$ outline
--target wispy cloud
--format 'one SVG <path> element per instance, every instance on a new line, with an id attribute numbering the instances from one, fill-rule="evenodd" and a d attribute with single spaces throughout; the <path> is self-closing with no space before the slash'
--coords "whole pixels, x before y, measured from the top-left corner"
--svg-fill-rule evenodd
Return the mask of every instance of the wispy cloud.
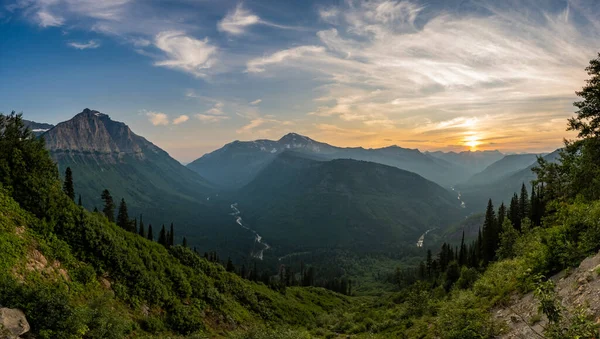
<path id="1" fill-rule="evenodd" d="M 146 112 L 146 115 L 151 123 L 155 126 L 164 126 L 169 125 L 169 119 L 167 114 L 160 112 L 155 112 L 149 111 L 151 112 Z"/>
<path id="2" fill-rule="evenodd" d="M 253 25 L 257 24 L 261 22 L 260 18 L 247 9 L 245 9 L 241 3 L 236 6 L 234 10 L 230 11 L 221 21 L 219 21 L 217 26 L 219 30 L 233 35 L 239 35 L 244 33 L 246 28 Z"/>
<path id="3" fill-rule="evenodd" d="M 195 115 L 195 117 L 199 120 L 204 123 L 218 123 L 231 118 L 227 116 L 217 115 L 204 114 L 200 113 Z"/>
<path id="4" fill-rule="evenodd" d="M 94 49 L 100 47 L 100 43 L 98 41 L 94 40 L 90 40 L 87 42 L 71 42 L 67 43 L 67 45 L 76 49 L 82 50 L 87 49 Z"/>
<path id="5" fill-rule="evenodd" d="M 52 14 L 44 10 L 41 10 L 36 13 L 36 19 L 38 22 L 39 26 L 44 27 L 55 27 L 62 26 L 64 22 L 64 19 L 58 16 Z"/>
<path id="6" fill-rule="evenodd" d="M 255 100 L 251 102 L 250 101 L 250 105 L 257 105 L 261 103 L 262 101 L 262 99 L 258 99 L 256 100 Z"/>
<path id="7" fill-rule="evenodd" d="M 211 68 L 216 62 L 217 47 L 210 44 L 207 38 L 199 40 L 187 35 L 183 32 L 179 31 L 166 31 L 158 34 L 155 38 L 155 46 L 165 53 L 165 59 L 157 62 L 154 65 L 166 67 L 186 72 L 198 77 L 203 77 L 207 76 L 207 70 Z"/>
<path id="8" fill-rule="evenodd" d="M 180 115 L 180 116 L 174 119 L 173 122 L 174 125 L 178 125 L 188 121 L 189 120 L 189 116 L 185 115 Z"/>
<path id="9" fill-rule="evenodd" d="M 314 58 L 324 54 L 326 51 L 324 47 L 320 46 L 299 46 L 301 47 L 296 47 L 279 51 L 270 55 L 248 61 L 247 66 L 247 72 L 252 73 L 257 73 L 264 72 L 266 67 L 282 63 L 286 61 L 294 61 L 307 58 Z"/>
<path id="10" fill-rule="evenodd" d="M 462 138 L 463 118 L 488 116 L 492 120 L 507 113 L 520 118 L 508 120 L 505 126 L 485 125 L 490 128 L 524 130 L 534 132 L 539 124 L 547 121 L 545 116 L 558 114 L 565 118 L 569 116 L 565 103 L 573 99 L 573 90 L 579 88 L 586 76 L 584 71 L 589 59 L 594 57 L 600 44 L 600 20 L 579 11 L 577 23 L 572 19 L 575 9 L 567 7 L 562 11 L 551 6 L 526 8 L 516 11 L 500 2 L 478 2 L 481 10 L 469 12 L 428 11 L 428 7 L 409 1 L 350 1 L 340 5 L 319 10 L 321 20 L 333 26 L 316 33 L 320 43 L 289 48 L 247 61 L 246 71 L 251 74 L 288 78 L 307 74 L 318 80 L 314 90 L 323 93 L 315 99 L 318 108 L 307 113 L 312 116 L 327 118 L 337 117 L 346 122 L 361 122 L 367 129 L 394 128 L 397 134 L 447 123 L 443 129 L 453 138 Z M 542 106 L 549 111 L 543 114 L 538 108 Z M 564 131 L 564 124 L 553 129 Z M 529 5 L 519 2 L 521 8 Z M 525 127 L 519 120 L 528 122 Z M 542 13 L 533 16 L 526 13 Z"/>
<path id="11" fill-rule="evenodd" d="M 239 3 L 234 9 L 227 13 L 225 17 L 216 24 L 219 31 L 227 33 L 231 35 L 241 35 L 245 33 L 250 26 L 261 24 L 262 25 L 283 29 L 301 30 L 302 28 L 279 24 L 261 19 L 260 17 L 244 7 L 242 3 Z"/>

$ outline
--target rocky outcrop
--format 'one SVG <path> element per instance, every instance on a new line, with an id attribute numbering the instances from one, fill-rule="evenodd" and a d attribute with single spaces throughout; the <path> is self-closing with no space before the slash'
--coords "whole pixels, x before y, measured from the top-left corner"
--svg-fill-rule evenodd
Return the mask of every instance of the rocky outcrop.
<path id="1" fill-rule="evenodd" d="M 0 308 L 0 339 L 16 339 L 30 330 L 30 326 L 26 318 L 24 313 L 20 310 L 16 309 L 4 308 Z"/>
<path id="2" fill-rule="evenodd" d="M 61 123 L 51 129 L 43 135 L 48 149 L 53 153 L 81 153 L 90 154 L 98 156 L 121 156 L 125 154 L 133 155 L 143 158 L 146 151 L 156 152 L 160 149 L 148 141 L 144 138 L 133 133 L 129 127 L 124 123 L 111 120 L 107 114 L 92 110 L 86 108 L 80 113 L 70 120 Z"/>
<path id="3" fill-rule="evenodd" d="M 600 253 L 583 260 L 578 268 L 562 272 L 552 277 L 555 282 L 557 295 L 568 314 L 578 307 L 583 307 L 599 324 L 600 320 Z M 507 325 L 508 331 L 500 338 L 511 339 L 539 338 L 548 323 L 546 317 L 541 315 L 538 310 L 539 302 L 534 298 L 533 293 L 522 296 L 514 296 L 508 305 L 494 310 L 494 317 Z"/>

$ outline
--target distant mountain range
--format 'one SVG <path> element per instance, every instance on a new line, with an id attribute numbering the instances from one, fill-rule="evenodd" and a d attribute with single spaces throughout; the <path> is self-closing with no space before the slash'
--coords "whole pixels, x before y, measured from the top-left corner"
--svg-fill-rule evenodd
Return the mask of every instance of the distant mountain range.
<path id="1" fill-rule="evenodd" d="M 342 159 L 350 159 L 374 162 L 391 166 L 416 173 L 443 186 L 447 187 L 466 180 L 481 169 L 503 157 L 502 153 L 497 151 L 450 153 L 435 152 L 431 153 L 423 153 L 416 149 L 410 149 L 394 146 L 372 149 L 366 149 L 361 147 L 343 148 L 316 141 L 308 137 L 294 133 L 290 133 L 277 140 L 235 141 L 190 163 L 187 166 L 218 186 L 228 189 L 237 189 L 248 183 L 279 154 L 287 150 L 293 150 L 297 152 L 307 154 L 323 160 Z"/>
<path id="2" fill-rule="evenodd" d="M 508 205 L 514 192 L 519 193 L 523 183 L 525 184 L 529 193 L 531 193 L 531 181 L 536 179 L 536 175 L 531 169 L 537 165 L 537 156 L 529 154 L 530 155 L 510 155 L 491 165 L 479 174 L 473 177 L 467 182 L 456 187 L 461 192 L 463 200 L 471 211 L 483 211 L 487 203 L 488 199 L 492 199 L 495 205 L 498 206 L 503 202 Z M 559 149 L 542 157 L 549 162 L 555 162 L 559 161 Z"/>
<path id="3" fill-rule="evenodd" d="M 371 162 L 343 159 L 320 161 L 308 158 L 302 152 L 284 151 L 265 167 L 253 181 L 239 191 L 238 196 L 239 208 L 245 212 L 245 219 L 269 242 L 288 250 L 298 251 L 319 248 L 343 248 L 357 250 L 371 250 L 415 243 L 421 234 L 432 228 L 442 229 L 460 219 L 464 214 L 456 195 L 417 174 L 389 166 Z"/>
<path id="4" fill-rule="evenodd" d="M 25 126 L 31 130 L 34 134 L 34 135 L 39 136 L 41 135 L 50 129 L 54 127 L 55 126 L 50 124 L 44 123 L 40 123 L 32 121 L 27 120 L 23 120 Z"/>
<path id="5" fill-rule="evenodd" d="M 491 151 L 474 151 L 452 152 L 443 152 L 439 151 L 431 152 L 426 152 L 424 153 L 435 158 L 443 160 L 461 168 L 471 174 L 478 173 L 493 163 L 503 158 L 504 154 L 496 150 Z"/>

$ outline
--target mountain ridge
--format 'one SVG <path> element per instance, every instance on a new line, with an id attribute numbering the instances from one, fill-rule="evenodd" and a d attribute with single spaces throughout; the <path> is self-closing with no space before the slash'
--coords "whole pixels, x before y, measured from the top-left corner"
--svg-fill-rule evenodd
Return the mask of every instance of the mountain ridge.
<path id="1" fill-rule="evenodd" d="M 466 173 L 463 167 L 457 166 L 445 160 L 432 157 L 416 149 L 403 148 L 395 145 L 378 148 L 348 147 L 340 147 L 317 141 L 305 136 L 294 133 L 289 133 L 277 140 L 262 139 L 251 141 L 234 141 L 191 162 L 187 166 L 212 182 L 228 189 L 237 189 L 247 184 L 280 153 L 286 150 L 317 154 L 330 159 L 350 159 L 376 162 L 416 173 L 443 186 L 449 186 L 468 178 L 471 173 Z"/>

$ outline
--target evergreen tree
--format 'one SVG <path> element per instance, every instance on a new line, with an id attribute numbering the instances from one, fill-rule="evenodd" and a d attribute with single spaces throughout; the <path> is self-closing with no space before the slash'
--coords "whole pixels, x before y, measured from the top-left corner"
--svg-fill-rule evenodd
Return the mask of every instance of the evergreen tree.
<path id="1" fill-rule="evenodd" d="M 163 223 L 162 228 L 159 234 L 158 243 L 166 247 L 167 247 L 168 243 L 166 230 L 164 225 Z"/>
<path id="2" fill-rule="evenodd" d="M 128 211 L 126 203 L 124 199 L 122 199 L 118 210 L 117 219 L 117 225 L 122 228 L 129 231 L 131 230 L 131 226 L 128 214 Z"/>
<path id="3" fill-rule="evenodd" d="M 241 268 L 240 275 L 243 278 L 247 277 L 246 276 L 246 268 L 244 264 L 243 263 Z"/>
<path id="4" fill-rule="evenodd" d="M 148 234 L 147 236 L 148 240 L 153 241 L 154 241 L 153 231 L 152 226 L 153 225 L 149 224 L 148 229 Z"/>
<path id="5" fill-rule="evenodd" d="M 510 220 L 505 220 L 502 226 L 502 232 L 500 235 L 500 245 L 498 251 L 498 257 L 501 259 L 513 258 L 514 254 L 514 245 L 519 235 L 519 234 L 513 226 Z"/>
<path id="6" fill-rule="evenodd" d="M 530 208 L 529 203 L 530 199 L 525 185 L 523 182 L 521 189 L 521 191 L 519 199 L 519 215 L 521 220 L 527 217 L 529 217 L 529 212 Z"/>
<path id="7" fill-rule="evenodd" d="M 518 231 L 522 230 L 521 229 L 521 222 L 520 209 L 519 198 L 515 192 L 511 201 L 509 211 L 509 218 L 511 222 Z"/>
<path id="8" fill-rule="evenodd" d="M 497 221 L 498 221 L 498 225 L 502 225 L 506 216 L 507 213 L 506 208 L 503 202 L 502 202 L 498 210 Z"/>
<path id="9" fill-rule="evenodd" d="M 168 241 L 168 245 L 170 246 L 174 246 L 174 227 L 173 223 L 171 223 L 170 228 L 169 236 Z"/>
<path id="10" fill-rule="evenodd" d="M 483 226 L 482 234 L 483 242 L 483 255 L 484 265 L 487 265 L 490 261 L 494 260 L 495 253 L 498 245 L 498 237 L 497 222 L 495 214 L 493 204 L 490 198 L 486 211 L 485 218 Z"/>
<path id="11" fill-rule="evenodd" d="M 101 197 L 104 202 L 104 205 L 103 212 L 110 222 L 114 222 L 115 220 L 115 205 L 112 197 L 110 193 L 106 188 L 102 193 Z"/>
<path id="12" fill-rule="evenodd" d="M 98 209 L 96 208 L 98 207 L 94 207 L 93 212 L 95 213 L 99 213 Z"/>
<path id="13" fill-rule="evenodd" d="M 141 237 L 145 237 L 145 227 L 143 223 L 143 217 L 144 216 L 140 215 L 139 232 L 139 234 Z"/>
<path id="14" fill-rule="evenodd" d="M 432 276 L 432 253 L 430 249 L 427 250 L 426 264 L 427 272 L 427 276 L 430 277 Z"/>
<path id="15" fill-rule="evenodd" d="M 188 246 L 187 242 L 187 238 L 185 236 L 183 237 L 182 246 L 185 248 L 189 247 Z"/>
<path id="16" fill-rule="evenodd" d="M 68 197 L 73 201 L 75 201 L 75 195 L 73 179 L 72 171 L 70 167 L 67 167 L 66 171 L 65 172 L 65 179 L 63 185 L 63 190 Z"/>
<path id="17" fill-rule="evenodd" d="M 30 129 L 26 128 L 21 114 L 17 114 L 13 111 L 10 115 L 0 114 L 0 184 L 22 208 L 28 210 L 38 217 L 45 218 L 56 210 L 58 199 L 54 198 L 54 187 L 59 178 L 56 165 L 49 156 L 45 146 L 44 138 L 36 138 Z"/>
<path id="18" fill-rule="evenodd" d="M 82 200 L 81 195 L 79 195 L 78 202 L 78 206 L 82 207 L 80 206 L 82 206 Z"/>
<path id="19" fill-rule="evenodd" d="M 467 249 L 464 241 L 465 239 L 465 233 L 463 229 L 462 235 L 461 242 L 459 250 L 458 261 L 459 266 L 461 266 L 461 267 L 467 264 Z"/>
<path id="20" fill-rule="evenodd" d="M 226 271 L 231 272 L 235 272 L 235 267 L 230 257 L 229 256 L 227 262 L 226 267 Z"/>
<path id="21" fill-rule="evenodd" d="M 565 148 L 561 151 L 559 161 L 555 163 L 548 162 L 542 158 L 538 158 L 538 165 L 534 170 L 537 175 L 537 182 L 544 184 L 544 197 L 545 201 L 556 200 L 569 200 L 579 196 L 590 201 L 600 199 L 600 148 L 600 53 L 597 58 L 592 60 L 586 70 L 590 76 L 582 90 L 575 93 L 582 99 L 573 104 L 577 107 L 576 116 L 569 119 L 568 130 L 577 131 L 578 135 L 576 140 L 565 141 Z"/>

